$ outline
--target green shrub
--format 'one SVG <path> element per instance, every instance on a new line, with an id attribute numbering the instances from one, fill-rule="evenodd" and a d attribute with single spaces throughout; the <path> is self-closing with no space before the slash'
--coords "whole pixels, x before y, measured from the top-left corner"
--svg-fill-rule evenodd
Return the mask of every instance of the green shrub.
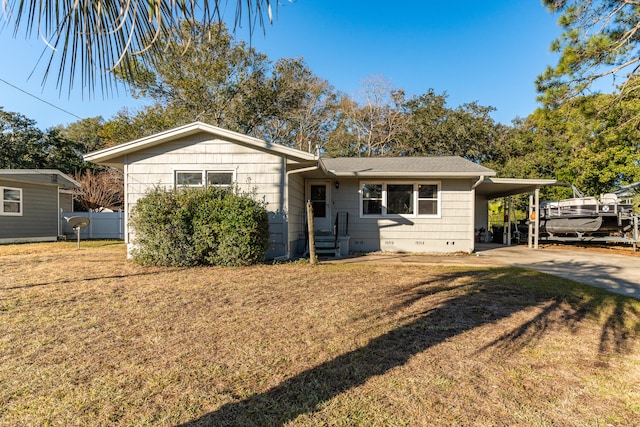
<path id="1" fill-rule="evenodd" d="M 178 191 L 168 191 L 157 188 L 150 191 L 138 202 L 133 211 L 131 220 L 135 231 L 135 248 L 132 253 L 134 260 L 142 264 L 151 265 L 182 266 L 209 265 L 226 265 L 233 266 L 254 264 L 262 261 L 268 248 L 269 236 L 268 216 L 264 202 L 256 200 L 250 195 L 212 187 L 207 189 L 182 189 Z"/>

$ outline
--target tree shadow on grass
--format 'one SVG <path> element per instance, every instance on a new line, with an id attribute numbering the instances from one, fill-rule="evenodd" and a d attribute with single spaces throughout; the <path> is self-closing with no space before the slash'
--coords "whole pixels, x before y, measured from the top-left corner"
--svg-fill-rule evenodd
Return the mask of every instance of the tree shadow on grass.
<path id="1" fill-rule="evenodd" d="M 633 350 L 633 344 L 640 331 L 640 304 L 633 298 L 593 287 L 589 285 L 579 284 L 566 279 L 541 273 L 537 280 L 545 282 L 548 288 L 551 283 L 554 288 L 554 295 L 549 295 L 546 305 L 538 315 L 481 348 L 480 352 L 492 347 L 499 348 L 508 352 L 513 352 L 542 338 L 548 330 L 556 325 L 559 319 L 563 324 L 576 331 L 582 321 L 589 317 L 600 321 L 602 325 L 599 341 L 599 355 L 616 354 L 630 354 Z M 530 286 L 524 290 L 535 289 Z"/>
<path id="2" fill-rule="evenodd" d="M 545 332 L 545 324 L 557 310 L 564 310 L 563 317 L 567 322 L 579 322 L 589 310 L 598 309 L 598 304 L 608 304 L 607 295 L 596 293 L 596 298 L 581 298 L 579 294 L 573 295 L 569 289 L 558 293 L 519 287 L 523 280 L 528 280 L 523 269 L 493 269 L 487 271 L 455 272 L 439 277 L 438 283 L 421 282 L 403 290 L 403 304 L 390 307 L 391 312 L 419 303 L 422 299 L 437 296 L 437 304 L 429 305 L 403 325 L 372 340 L 366 345 L 301 373 L 262 393 L 225 405 L 213 412 L 183 425 L 188 426 L 281 426 L 301 415 L 318 411 L 323 403 L 346 391 L 361 385 L 371 378 L 385 373 L 408 362 L 410 358 L 452 337 L 481 326 L 503 319 L 529 307 L 546 307 L 530 322 L 502 337 L 501 341 L 517 341 L 526 336 L 528 340 L 539 339 Z M 612 331 L 621 345 L 630 337 L 619 332 L 621 324 L 614 322 L 604 327 Z M 459 279 L 465 276 L 471 279 L 461 284 Z M 567 300 L 572 308 L 567 310 Z M 450 287 L 441 284 L 452 283 Z"/>
<path id="3" fill-rule="evenodd" d="M 87 282 L 99 280 L 116 279 L 127 279 L 132 277 L 158 274 L 157 271 L 149 271 L 149 272 L 121 274 L 91 277 L 85 277 L 71 278 L 47 282 L 37 283 L 30 283 L 21 285 L 5 287 L 0 287 L 0 291 L 5 290 L 13 290 L 47 286 L 62 284 L 67 284 L 81 282 Z"/>

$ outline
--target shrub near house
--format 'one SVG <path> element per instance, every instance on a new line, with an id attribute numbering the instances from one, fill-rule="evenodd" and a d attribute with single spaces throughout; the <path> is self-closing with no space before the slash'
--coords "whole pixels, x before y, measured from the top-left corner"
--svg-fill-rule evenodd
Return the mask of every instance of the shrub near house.
<path id="1" fill-rule="evenodd" d="M 211 187 L 206 189 L 198 188 L 186 188 L 180 191 L 169 191 L 158 188 L 153 189 L 137 202 L 132 215 L 132 224 L 135 230 L 135 248 L 132 252 L 134 260 L 142 264 L 172 266 L 217 265 L 239 266 L 259 263 L 264 259 L 269 243 L 269 224 L 264 202 L 258 201 L 246 194 L 237 194 L 228 189 Z"/>

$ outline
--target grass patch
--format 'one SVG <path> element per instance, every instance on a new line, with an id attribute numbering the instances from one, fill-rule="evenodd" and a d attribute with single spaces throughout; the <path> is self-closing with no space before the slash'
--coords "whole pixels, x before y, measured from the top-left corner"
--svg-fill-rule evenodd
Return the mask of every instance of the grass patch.
<path id="1" fill-rule="evenodd" d="M 439 266 L 309 265 L 298 263 L 237 268 L 207 267 L 186 269 L 138 266 L 126 260 L 124 244 L 113 242 L 84 242 L 79 250 L 73 242 L 0 246 L 0 425 L 291 425 L 634 425 L 640 417 L 639 301 L 528 270 L 503 268 L 488 269 Z"/>

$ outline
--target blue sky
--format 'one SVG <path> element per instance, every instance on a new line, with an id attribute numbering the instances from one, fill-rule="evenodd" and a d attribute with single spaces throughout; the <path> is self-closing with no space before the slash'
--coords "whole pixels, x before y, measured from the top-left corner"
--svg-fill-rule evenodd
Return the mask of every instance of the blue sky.
<path id="1" fill-rule="evenodd" d="M 549 65 L 553 65 L 556 58 L 549 50 L 550 43 L 560 34 L 556 16 L 551 15 L 538 0 L 459 0 L 455 2 L 424 0 L 391 2 L 387 1 L 341 0 L 282 0 L 273 24 L 267 28 L 265 36 L 260 30 L 253 36 L 252 45 L 273 60 L 284 57 L 302 57 L 315 74 L 329 81 L 337 90 L 354 95 L 359 89 L 363 80 L 373 76 L 382 76 L 397 88 L 403 88 L 409 96 L 423 94 L 432 88 L 438 93 L 447 92 L 450 108 L 473 101 L 497 108 L 493 118 L 508 125 L 515 117 L 525 117 L 537 107 L 534 80 Z M 0 78 L 80 117 L 102 116 L 107 120 L 124 107 L 136 110 L 145 102 L 131 99 L 122 89 L 118 96 L 104 99 L 99 91 L 92 100 L 76 89 L 69 97 L 65 87 L 61 95 L 55 85 L 55 76 L 50 77 L 45 86 L 41 85 L 43 65 L 35 66 L 44 46 L 39 39 L 13 38 L 11 32 L 4 30 L 0 36 L 3 57 L 0 63 Z M 5 110 L 18 112 L 36 121 L 39 129 L 74 122 L 77 118 L 39 101 L 0 81 L 0 104 Z M 245 27 L 237 30 L 237 37 L 244 38 L 248 34 Z"/>

